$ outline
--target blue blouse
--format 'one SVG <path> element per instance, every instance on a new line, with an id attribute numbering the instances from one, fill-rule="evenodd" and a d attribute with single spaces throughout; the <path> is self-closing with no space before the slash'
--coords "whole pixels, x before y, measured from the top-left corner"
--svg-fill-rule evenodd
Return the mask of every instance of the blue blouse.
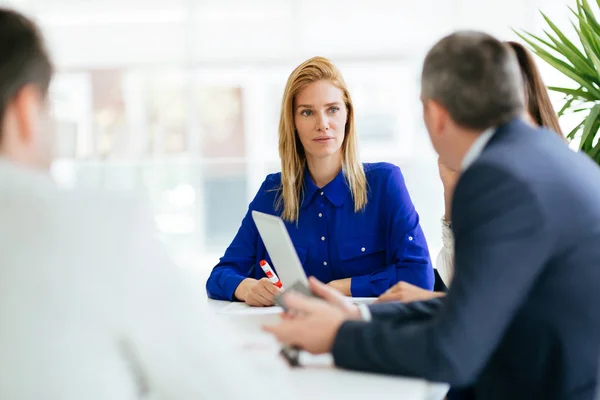
<path id="1" fill-rule="evenodd" d="M 400 280 L 431 290 L 435 281 L 427 244 L 419 222 L 419 218 L 405 185 L 403 175 L 398 167 L 388 163 L 363 164 L 368 186 L 368 202 L 364 210 L 355 214 L 351 193 L 342 172 L 321 190 L 314 184 L 308 173 L 305 174 L 304 193 L 297 223 L 286 222 L 286 226 L 299 257 L 308 276 L 314 276 L 324 282 L 351 277 L 351 294 L 356 297 L 377 297 Z M 249 208 L 235 237 L 218 264 L 211 273 L 206 285 L 208 296 L 214 299 L 234 301 L 234 291 L 242 280 L 249 277 L 260 279 L 266 276 L 258 264 L 264 258 L 273 266 L 251 216 L 251 211 L 255 210 L 274 215 L 282 215 L 275 209 L 281 182 L 281 173 L 275 173 L 267 176 Z"/>

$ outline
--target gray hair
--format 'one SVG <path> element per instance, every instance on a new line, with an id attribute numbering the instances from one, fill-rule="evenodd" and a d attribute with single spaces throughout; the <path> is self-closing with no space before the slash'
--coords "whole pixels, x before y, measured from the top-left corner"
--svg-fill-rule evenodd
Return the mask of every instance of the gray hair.
<path id="1" fill-rule="evenodd" d="M 447 109 L 452 119 L 458 124 L 466 128 L 481 130 L 508 122 L 524 112 L 524 92 L 521 72 L 516 56 L 508 45 L 485 33 L 473 31 L 463 31 L 454 33 L 440 40 L 428 53 L 424 62 L 421 80 L 421 95 L 424 100 L 435 100 Z"/>

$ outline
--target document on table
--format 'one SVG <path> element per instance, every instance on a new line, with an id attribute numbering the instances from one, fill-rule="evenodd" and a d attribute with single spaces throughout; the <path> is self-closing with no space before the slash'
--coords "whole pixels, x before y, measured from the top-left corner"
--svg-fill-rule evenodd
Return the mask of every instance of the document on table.
<path id="1" fill-rule="evenodd" d="M 278 314 L 282 312 L 282 308 L 278 306 L 266 307 L 253 307 L 249 306 L 245 303 L 239 302 L 233 302 L 218 310 L 218 314 L 239 315 L 267 315 Z M 370 304 L 376 300 L 373 298 L 345 297 L 350 301 L 355 304 Z"/>
<path id="2" fill-rule="evenodd" d="M 346 296 L 346 299 L 355 304 L 370 304 L 374 303 L 377 298 L 373 297 L 350 297 Z"/>
<path id="3" fill-rule="evenodd" d="M 283 310 L 280 306 L 264 307 L 252 307 L 245 303 L 239 302 L 233 302 L 218 310 L 218 314 L 241 315 L 269 315 L 281 313 Z"/>

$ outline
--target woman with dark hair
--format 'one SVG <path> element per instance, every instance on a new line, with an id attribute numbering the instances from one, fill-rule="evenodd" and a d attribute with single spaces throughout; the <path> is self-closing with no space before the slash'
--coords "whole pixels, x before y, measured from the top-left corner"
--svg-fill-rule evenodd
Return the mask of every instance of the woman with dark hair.
<path id="1" fill-rule="evenodd" d="M 451 201 L 454 188 L 460 174 L 442 163 L 438 163 L 440 176 L 444 187 L 445 213 L 442 219 L 442 232 L 443 246 L 437 257 L 436 268 L 436 282 L 433 293 L 405 282 L 400 282 L 393 286 L 378 298 L 378 302 L 393 301 L 399 301 L 406 302 L 417 301 L 444 296 L 444 288 L 450 285 L 454 272 L 454 240 L 451 228 L 450 214 L 451 210 Z M 561 137 L 563 137 L 556 113 L 553 108 L 545 85 L 532 55 L 524 46 L 516 42 L 508 41 L 507 43 L 515 53 L 522 73 L 525 93 L 526 111 L 524 118 L 530 123 L 548 128 Z"/>

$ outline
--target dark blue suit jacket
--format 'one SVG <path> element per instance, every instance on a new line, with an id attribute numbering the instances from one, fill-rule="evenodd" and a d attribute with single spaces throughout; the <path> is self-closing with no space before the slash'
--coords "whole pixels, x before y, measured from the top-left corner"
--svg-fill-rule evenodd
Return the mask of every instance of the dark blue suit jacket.
<path id="1" fill-rule="evenodd" d="M 557 135 L 547 130 L 533 128 L 519 119 L 498 128 L 481 155 L 461 176 L 454 192 L 452 218 L 455 240 L 455 277 L 446 298 L 408 304 L 383 304 L 371 306 L 373 322 L 352 321 L 344 323 L 336 335 L 333 353 L 336 365 L 350 369 L 414 376 L 448 383 L 455 387 L 473 385 L 477 399 L 594 399 L 597 374 L 600 333 L 600 169 L 587 156 L 570 151 Z"/>

